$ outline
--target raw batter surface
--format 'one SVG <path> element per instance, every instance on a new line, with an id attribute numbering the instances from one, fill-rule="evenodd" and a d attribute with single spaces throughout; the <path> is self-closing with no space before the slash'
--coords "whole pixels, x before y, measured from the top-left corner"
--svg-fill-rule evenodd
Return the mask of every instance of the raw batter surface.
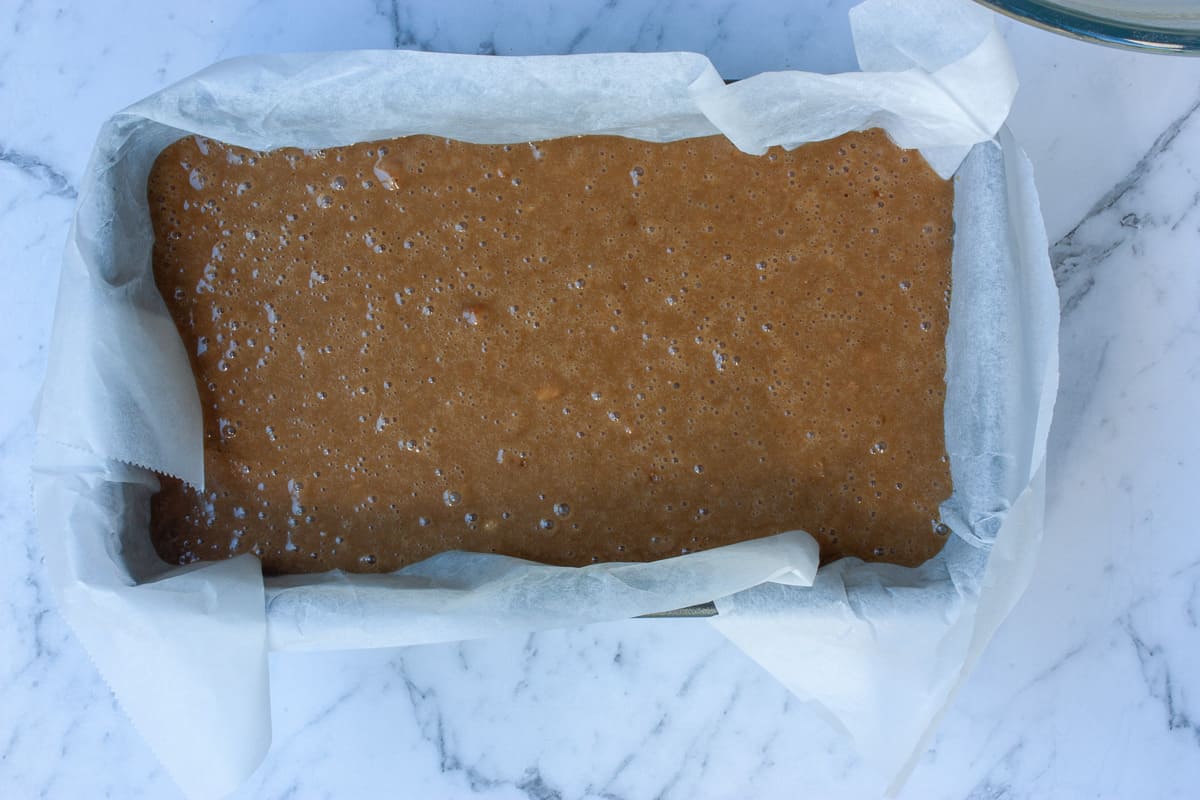
<path id="1" fill-rule="evenodd" d="M 157 551 L 172 564 L 256 552 L 269 574 L 328 570 L 389 571 L 448 549 L 490 551 L 562 565 L 660 558 L 798 528 L 817 536 L 825 561 L 845 555 L 912 565 L 934 555 L 945 541 L 936 506 L 951 493 L 943 439 L 944 354 L 952 238 L 952 185 L 938 178 L 917 154 L 899 150 L 878 130 L 756 157 L 740 153 L 721 136 L 659 145 L 610 136 L 485 147 L 423 136 L 311 152 L 289 149 L 263 154 L 189 136 L 161 153 L 149 181 L 156 279 L 190 355 L 205 416 L 206 489 L 202 495 L 170 478 L 152 502 L 152 533 Z"/>

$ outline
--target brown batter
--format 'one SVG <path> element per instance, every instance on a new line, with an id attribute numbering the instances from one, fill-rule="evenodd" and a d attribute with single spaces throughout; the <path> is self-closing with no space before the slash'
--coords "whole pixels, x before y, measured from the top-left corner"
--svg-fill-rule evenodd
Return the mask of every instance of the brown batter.
<path id="1" fill-rule="evenodd" d="M 152 534 L 157 551 L 172 564 L 255 552 L 269 574 L 324 570 L 389 571 L 448 549 L 495 552 L 556 564 L 655 559 L 797 528 L 816 535 L 825 561 L 844 555 L 915 565 L 941 549 L 945 528 L 936 529 L 937 505 L 951 493 L 943 442 L 944 354 L 952 231 L 952 186 L 876 130 L 760 157 L 744 155 L 719 136 L 660 145 L 605 136 L 487 147 L 422 136 L 313 152 L 287 149 L 265 154 L 189 137 L 163 151 L 149 180 L 156 279 L 191 356 L 205 415 L 206 490 L 202 495 L 169 478 L 153 502 Z"/>

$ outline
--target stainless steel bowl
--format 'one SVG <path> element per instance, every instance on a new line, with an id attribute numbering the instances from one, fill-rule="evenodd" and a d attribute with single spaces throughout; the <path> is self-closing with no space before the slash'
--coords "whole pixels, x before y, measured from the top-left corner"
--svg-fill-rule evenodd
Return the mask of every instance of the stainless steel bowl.
<path id="1" fill-rule="evenodd" d="M 1045 29 L 1080 39 L 1128 49 L 1166 53 L 1200 55 L 1200 0 L 1060 0 L 1056 2 L 1041 0 L 977 0 L 982 4 L 1009 16 Z"/>

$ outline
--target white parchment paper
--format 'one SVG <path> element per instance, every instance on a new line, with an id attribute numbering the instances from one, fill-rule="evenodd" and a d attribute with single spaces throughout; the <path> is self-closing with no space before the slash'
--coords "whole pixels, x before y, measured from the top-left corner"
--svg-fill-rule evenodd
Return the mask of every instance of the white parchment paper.
<path id="1" fill-rule="evenodd" d="M 38 517 L 50 578 L 62 610 L 123 705 L 175 779 L 192 796 L 216 796 L 233 790 L 259 763 L 270 741 L 266 659 L 269 650 L 357 648 L 452 640 L 628 617 L 720 598 L 718 628 L 795 692 L 815 702 L 855 738 L 866 757 L 894 770 L 904 762 L 1024 586 L 1041 535 L 1043 492 L 1040 471 L 1056 378 L 1057 302 L 1028 166 L 1013 143 L 998 133 L 1016 88 L 1012 65 L 986 13 L 958 0 L 872 0 L 851 12 L 862 73 L 831 76 L 773 72 L 727 86 L 702 55 L 664 54 L 499 58 L 374 51 L 250 57 L 215 65 L 115 115 L 104 125 L 84 178 L 66 252 L 40 415 L 35 484 Z M 181 135 L 197 134 L 252 148 L 323 147 L 421 133 L 496 144 L 602 132 L 659 141 L 723 133 L 752 153 L 774 144 L 791 146 L 877 125 L 923 154 L 943 176 L 957 173 L 954 285 L 948 346 L 947 442 L 956 492 L 942 512 L 955 534 L 943 554 L 917 570 L 845 560 L 818 571 L 816 541 L 800 531 L 658 562 L 561 569 L 492 555 L 447 553 L 385 577 L 333 573 L 264 582 L 253 556 L 177 569 L 158 560 L 148 542 L 148 502 L 161 471 L 203 485 L 201 411 L 183 346 L 153 282 L 146 178 L 157 153 Z"/>

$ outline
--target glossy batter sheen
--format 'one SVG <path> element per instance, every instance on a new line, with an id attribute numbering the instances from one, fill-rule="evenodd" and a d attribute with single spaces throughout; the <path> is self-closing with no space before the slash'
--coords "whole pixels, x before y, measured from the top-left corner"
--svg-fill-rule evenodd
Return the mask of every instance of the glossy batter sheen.
<path id="1" fill-rule="evenodd" d="M 845 555 L 916 565 L 944 544 L 936 508 L 951 492 L 943 441 L 944 355 L 952 232 L 952 188 L 915 155 L 871 131 L 760 157 L 744 155 L 719 136 L 660 145 L 605 136 L 486 147 L 421 136 L 321 151 L 260 153 L 188 137 L 162 152 L 149 179 L 156 279 L 190 354 L 205 415 L 206 490 L 202 495 L 168 478 L 153 502 L 152 533 L 157 551 L 172 564 L 256 552 L 269 574 L 324 570 L 389 571 L 449 549 L 496 552 L 565 566 L 612 560 L 651 560 L 798 528 L 816 535 L 825 561 Z"/>

